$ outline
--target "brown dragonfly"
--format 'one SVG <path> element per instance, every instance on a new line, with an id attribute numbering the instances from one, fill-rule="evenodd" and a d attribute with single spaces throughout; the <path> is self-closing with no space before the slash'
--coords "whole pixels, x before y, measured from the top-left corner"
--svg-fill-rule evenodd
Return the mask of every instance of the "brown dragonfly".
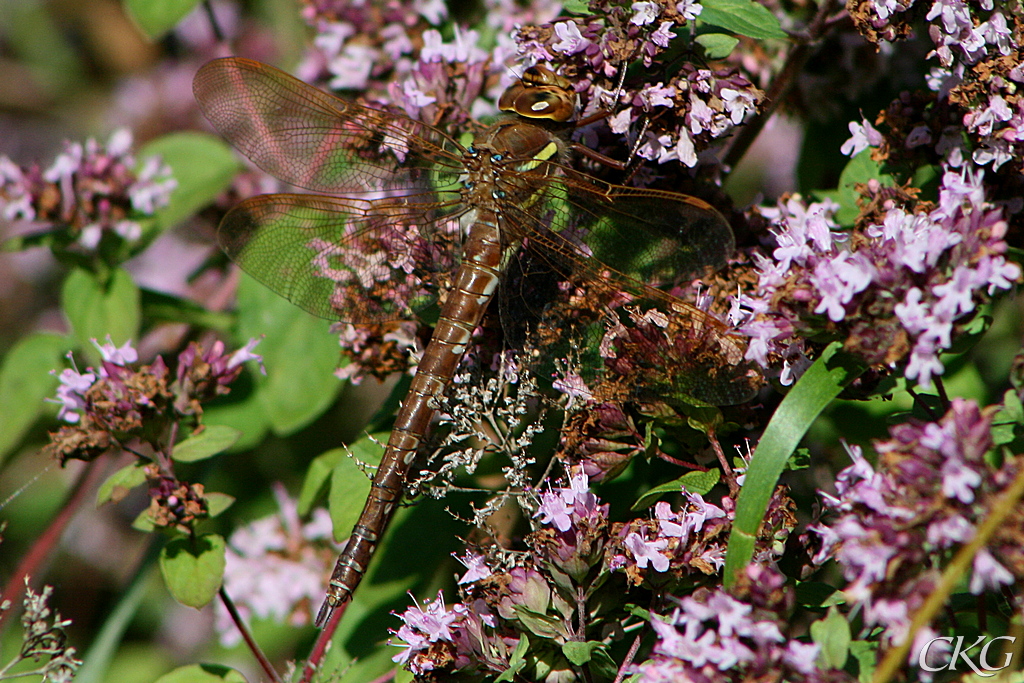
<path id="1" fill-rule="evenodd" d="M 477 134 L 468 147 L 438 129 L 408 117 L 339 99 L 260 62 L 230 57 L 208 63 L 195 75 L 194 93 L 205 116 L 241 152 L 271 176 L 318 194 L 278 194 L 253 197 L 232 208 L 219 227 L 219 243 L 232 260 L 268 287 L 314 315 L 355 324 L 378 324 L 399 319 L 437 315 L 433 333 L 399 412 L 362 513 L 337 564 L 316 623 L 323 626 L 336 607 L 350 600 L 402 493 L 404 482 L 434 415 L 437 398 L 445 392 L 495 292 L 514 298 L 540 262 L 568 284 L 557 288 L 563 303 L 539 308 L 549 337 L 565 338 L 559 328 L 579 328 L 556 317 L 591 323 L 601 331 L 590 336 L 617 386 L 673 394 L 698 404 L 729 405 L 750 399 L 757 381 L 742 362 L 744 347 L 719 320 L 650 286 L 722 267 L 735 245 L 727 221 L 706 202 L 678 193 L 613 185 L 575 170 L 567 163 L 575 146 L 563 139 L 577 106 L 570 83 L 547 69 L 532 66 L 502 97 L 498 106 L 511 115 Z M 573 314 L 573 305 L 597 300 L 598 316 Z M 517 272 L 501 286 L 505 269 Z"/>

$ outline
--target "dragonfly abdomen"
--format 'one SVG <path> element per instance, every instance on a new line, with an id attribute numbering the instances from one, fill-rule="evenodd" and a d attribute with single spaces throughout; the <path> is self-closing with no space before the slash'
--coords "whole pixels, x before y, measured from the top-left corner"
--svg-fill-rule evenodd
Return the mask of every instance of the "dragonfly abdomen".
<path id="1" fill-rule="evenodd" d="M 392 516 L 395 504 L 402 494 L 404 482 L 435 411 L 433 400 L 441 396 L 450 382 L 496 289 L 500 278 L 501 248 L 496 216 L 491 212 L 481 212 L 480 217 L 470 230 L 464 248 L 464 259 L 455 279 L 455 283 L 444 304 L 432 337 L 424 353 L 398 414 L 380 465 L 375 475 L 367 501 L 345 549 L 338 559 L 329 586 L 327 597 L 317 617 L 316 624 L 321 627 L 329 618 L 334 608 L 346 602 L 359 584 L 379 540 Z"/>

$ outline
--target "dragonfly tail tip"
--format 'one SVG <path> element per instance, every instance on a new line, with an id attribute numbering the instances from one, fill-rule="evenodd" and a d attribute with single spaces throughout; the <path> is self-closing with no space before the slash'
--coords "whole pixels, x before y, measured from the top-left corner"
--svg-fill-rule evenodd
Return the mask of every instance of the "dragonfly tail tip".
<path id="1" fill-rule="evenodd" d="M 335 607 L 331 604 L 329 599 L 324 601 L 318 613 L 314 622 L 315 628 L 320 629 L 324 627 L 329 622 Z"/>

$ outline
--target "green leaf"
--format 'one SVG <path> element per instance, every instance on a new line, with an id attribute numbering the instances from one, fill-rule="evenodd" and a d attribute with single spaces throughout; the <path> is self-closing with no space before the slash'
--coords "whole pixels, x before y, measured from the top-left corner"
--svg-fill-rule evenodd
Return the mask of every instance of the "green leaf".
<path id="1" fill-rule="evenodd" d="M 787 461 L 785 468 L 786 470 L 797 471 L 810 467 L 811 461 L 810 451 L 806 448 L 798 448 L 790 457 Z"/>
<path id="2" fill-rule="evenodd" d="M 59 382 L 56 375 L 51 372 L 62 368 L 62 358 L 69 345 L 69 340 L 63 336 L 47 333 L 32 333 L 19 340 L 6 355 L 0 368 L 0 464 L 13 448 L 18 445 L 34 422 L 48 409 L 44 399 L 53 396 Z"/>
<path id="3" fill-rule="evenodd" d="M 128 13 L 139 28 L 152 40 L 157 40 L 167 33 L 197 5 L 200 0 L 125 0 L 124 6 Z"/>
<path id="4" fill-rule="evenodd" d="M 729 30 L 735 33 L 757 39 L 788 39 L 787 35 L 782 29 L 778 19 L 768 9 L 752 0 L 703 0 L 703 9 L 698 18 L 701 22 Z"/>
<path id="5" fill-rule="evenodd" d="M 652 617 L 651 612 L 647 609 L 631 603 L 627 603 L 624 608 L 626 613 L 639 619 L 645 621 L 650 621 Z"/>
<path id="6" fill-rule="evenodd" d="M 170 195 L 169 203 L 155 212 L 155 225 L 157 230 L 162 231 L 179 223 L 210 203 L 229 186 L 240 165 L 230 147 L 215 136 L 193 132 L 179 132 L 160 137 L 144 145 L 137 154 L 140 167 L 148 157 L 158 155 L 172 170 L 177 185 Z M 137 0 L 144 4 L 150 4 L 153 0 Z"/>
<path id="7" fill-rule="evenodd" d="M 132 522 L 131 527 L 136 530 L 145 533 L 149 533 L 155 530 L 156 526 L 149 512 L 148 508 L 141 511 Z"/>
<path id="8" fill-rule="evenodd" d="M 138 289 L 127 271 L 118 268 L 113 270 L 106 282 L 94 274 L 82 269 L 72 270 L 63 284 L 61 296 L 62 309 L 71 326 L 73 335 L 88 356 L 95 359 L 99 357 L 89 340 L 95 339 L 103 344 L 108 334 L 115 345 L 120 346 L 128 341 L 138 339 L 140 324 L 140 297 Z"/>
<path id="9" fill-rule="evenodd" d="M 651 505 L 663 495 L 668 493 L 675 494 L 685 491 L 703 496 L 707 494 L 720 480 L 720 471 L 716 468 L 705 471 L 695 471 L 689 472 L 674 480 L 657 486 L 644 493 L 631 508 L 634 511 L 645 509 Z"/>
<path id="10" fill-rule="evenodd" d="M 172 455 L 173 460 L 180 462 L 194 462 L 208 458 L 225 451 L 236 443 L 241 435 L 240 431 L 227 426 L 211 425 L 198 434 L 178 443 L 174 448 Z"/>
<path id="11" fill-rule="evenodd" d="M 155 683 L 246 683 L 246 680 L 242 674 L 235 670 L 225 666 L 212 664 L 194 664 L 179 668 L 159 678 Z"/>
<path id="12" fill-rule="evenodd" d="M 338 461 L 331 475 L 331 484 L 328 499 L 328 506 L 332 521 L 335 539 L 340 542 L 348 537 L 360 514 L 370 490 L 371 482 L 350 457 L 344 457 Z M 366 436 L 350 446 L 350 453 L 361 462 L 373 465 L 379 464 L 384 449 Z"/>
<path id="13" fill-rule="evenodd" d="M 220 331 L 227 331 L 231 326 L 234 320 L 234 315 L 230 313 L 210 310 L 192 301 L 172 295 L 143 288 L 141 292 L 142 311 L 145 320 L 156 322 L 181 323 L 198 327 L 211 328 Z"/>
<path id="14" fill-rule="evenodd" d="M 298 514 L 303 516 L 309 514 L 313 506 L 330 479 L 332 473 L 341 460 L 347 457 L 345 450 L 341 448 L 336 448 L 323 453 L 312 460 L 307 470 L 299 496 L 297 504 Z"/>
<path id="15" fill-rule="evenodd" d="M 256 377 L 258 397 L 273 431 L 280 436 L 287 436 L 304 427 L 321 415 L 333 402 L 342 384 L 333 374 L 339 358 L 338 338 L 330 332 L 330 322 L 309 315 L 248 276 L 243 275 L 240 281 L 238 295 L 239 334 L 241 338 L 264 337 L 259 347 L 268 375 Z"/>
<path id="16" fill-rule="evenodd" d="M 146 482 L 145 463 L 135 462 L 120 469 L 104 481 L 97 492 L 97 507 L 109 501 L 115 503 L 120 501 L 128 494 L 130 490 Z"/>
<path id="17" fill-rule="evenodd" d="M 215 404 L 204 410 L 203 422 L 208 427 L 216 425 L 222 425 L 232 427 L 240 432 L 241 436 L 232 450 L 237 452 L 255 448 L 264 438 L 269 429 L 268 418 L 255 390 L 241 400 Z M 237 398 L 234 390 L 231 398 Z"/>
<path id="18" fill-rule="evenodd" d="M 597 649 L 592 653 L 592 657 L 589 665 L 590 669 L 595 675 L 594 677 L 599 680 L 614 680 L 619 669 L 620 665 L 610 655 L 606 647 Z"/>
<path id="19" fill-rule="evenodd" d="M 562 11 L 564 14 L 577 15 L 586 15 L 590 14 L 589 3 L 585 0 L 568 0 L 562 4 Z"/>
<path id="20" fill-rule="evenodd" d="M 601 650 L 606 647 L 601 641 L 588 641 L 584 642 L 574 641 L 570 641 L 563 644 L 561 650 L 566 657 L 574 666 L 582 666 L 590 662 L 595 651 Z"/>
<path id="21" fill-rule="evenodd" d="M 504 671 L 495 679 L 495 683 L 511 683 L 516 680 L 517 675 L 526 667 L 526 655 L 529 649 L 529 639 L 526 634 L 522 634 L 518 642 L 509 659 L 509 668 Z"/>
<path id="22" fill-rule="evenodd" d="M 199 609 L 213 600 L 222 583 L 225 560 L 226 543 L 220 535 L 208 534 L 195 537 L 177 538 L 170 540 L 161 551 L 159 561 L 162 574 L 165 582 L 173 596 L 181 603 Z"/>
<path id="23" fill-rule="evenodd" d="M 713 60 L 724 59 L 730 54 L 739 42 L 738 39 L 730 35 L 718 33 L 706 33 L 697 36 L 694 41 L 702 46 L 706 57 Z"/>
<path id="24" fill-rule="evenodd" d="M 710 492 L 713 487 L 718 484 L 721 476 L 720 470 L 715 468 L 704 471 L 692 471 L 681 476 L 678 480 L 684 490 L 696 494 L 703 496 Z"/>
<path id="25" fill-rule="evenodd" d="M 809 607 L 825 607 L 846 602 L 843 594 L 830 585 L 822 582 L 804 581 L 796 583 L 795 594 L 797 604 Z"/>
<path id="26" fill-rule="evenodd" d="M 848 621 L 835 607 L 830 607 L 825 618 L 814 622 L 810 626 L 810 632 L 812 639 L 820 648 L 818 663 L 822 669 L 843 669 L 850 654 L 851 633 Z"/>
<path id="27" fill-rule="evenodd" d="M 219 515 L 229 508 L 235 502 L 236 498 L 228 494 L 217 492 L 208 492 L 203 495 L 207 502 L 208 509 L 208 513 L 211 518 Z"/>
<path id="28" fill-rule="evenodd" d="M 530 632 L 542 638 L 547 639 L 564 636 L 564 630 L 562 620 L 558 618 L 544 614 L 540 614 L 521 605 L 513 605 L 516 617 Z"/>
<path id="29" fill-rule="evenodd" d="M 824 408 L 852 381 L 865 370 L 860 360 L 842 350 L 841 342 L 832 342 L 792 388 L 774 413 L 757 446 L 752 458 L 736 503 L 735 519 L 728 544 L 724 574 L 726 588 L 733 586 L 737 575 L 748 563 L 753 555 L 756 536 L 779 477 L 788 460 L 811 425 Z"/>
<path id="30" fill-rule="evenodd" d="M 872 180 L 876 180 L 884 186 L 892 185 L 896 181 L 891 175 L 883 173 L 880 165 L 871 158 L 872 148 L 863 150 L 848 162 L 841 173 L 838 183 L 838 194 L 835 200 L 840 204 L 840 208 L 835 217 L 838 224 L 845 226 L 852 226 L 859 214 L 857 203 L 861 196 L 855 189 L 856 184 L 865 184 Z"/>
<path id="31" fill-rule="evenodd" d="M 1003 409 L 1000 413 L 1004 412 L 1007 418 L 1018 424 L 1024 424 L 1024 404 L 1014 390 L 1009 389 L 1004 393 L 1003 400 Z"/>
<path id="32" fill-rule="evenodd" d="M 858 679 L 859 683 L 870 683 L 874 678 L 874 674 L 879 655 L 878 654 L 878 647 L 879 643 L 875 641 L 856 640 L 851 642 L 850 649 L 850 655 L 857 661 L 859 666 Z"/>
<path id="33" fill-rule="evenodd" d="M 1014 389 L 1008 389 L 1004 394 L 1002 407 L 993 418 L 991 432 L 994 445 L 999 446 L 1012 443 L 1021 431 L 1020 427 L 1024 422 L 1024 406 Z"/>

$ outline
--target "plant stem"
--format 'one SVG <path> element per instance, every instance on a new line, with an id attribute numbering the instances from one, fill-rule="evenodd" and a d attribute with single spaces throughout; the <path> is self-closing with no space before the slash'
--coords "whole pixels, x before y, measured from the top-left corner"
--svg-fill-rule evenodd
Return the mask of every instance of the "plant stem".
<path id="1" fill-rule="evenodd" d="M 10 577 L 0 596 L 0 603 L 9 599 L 12 604 L 20 604 L 27 576 L 37 576 L 41 565 L 48 559 L 58 543 L 65 529 L 83 504 L 94 492 L 104 471 L 99 459 L 88 463 L 70 489 L 68 496 L 60 510 L 43 533 L 38 537 Z M 7 619 L 16 610 L 10 609 L 0 612 L 0 631 L 2 631 Z"/>
<path id="2" fill-rule="evenodd" d="M 738 127 L 737 133 L 727 144 L 722 155 L 723 165 L 728 168 L 733 168 L 742 158 L 793 85 L 811 53 L 811 48 L 836 22 L 830 16 L 838 4 L 837 0 L 823 0 L 819 6 L 816 14 L 801 35 L 796 36 L 797 44 L 790 52 L 784 64 L 770 84 L 766 93 L 767 102 L 763 110 L 743 126 Z"/>

